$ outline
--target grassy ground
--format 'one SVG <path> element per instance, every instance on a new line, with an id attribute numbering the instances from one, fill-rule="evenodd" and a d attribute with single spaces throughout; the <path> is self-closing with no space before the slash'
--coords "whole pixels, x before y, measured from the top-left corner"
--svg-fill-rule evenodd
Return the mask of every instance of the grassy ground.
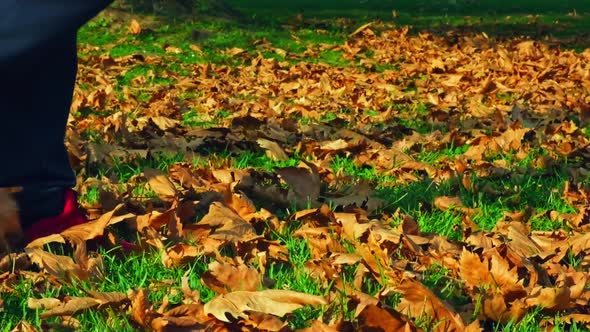
<path id="1" fill-rule="evenodd" d="M 115 59 L 136 55 L 161 57 L 159 61 L 144 61 L 116 74 L 111 86 L 121 102 L 133 98 L 138 106 L 130 117 L 141 118 L 141 107 L 147 106 L 158 92 L 181 84 L 181 78 L 195 75 L 192 65 L 209 63 L 236 68 L 252 61 L 247 57 L 237 57 L 226 49 L 288 62 L 293 66 L 303 63 L 319 63 L 334 68 L 361 68 L 356 60 L 347 58 L 344 52 L 327 47 L 310 55 L 304 52 L 319 45 L 342 45 L 356 28 L 376 18 L 396 26 L 413 25 L 416 31 L 427 30 L 436 34 L 481 32 L 505 38 L 526 34 L 581 51 L 588 45 L 590 26 L 590 1 L 542 1 L 522 0 L 499 6 L 496 1 L 356 1 L 302 1 L 283 2 L 260 0 L 246 2 L 233 0 L 232 4 L 250 21 L 241 22 L 208 18 L 166 18 L 130 14 L 116 6 L 83 27 L 79 34 L 81 58 L 85 67 L 100 62 L 92 57 L 108 55 Z M 573 168 L 579 168 L 580 159 L 559 159 L 559 165 L 540 170 L 537 161 L 552 153 L 540 144 L 523 155 L 503 153 L 487 157 L 487 162 L 504 165 L 509 172 L 501 177 L 473 177 L 472 186 L 488 190 L 471 191 L 453 181 L 435 181 L 422 173 L 416 180 L 401 183 L 397 174 L 385 169 L 359 163 L 354 153 L 335 156 L 323 166 L 350 184 L 364 179 L 373 185 L 376 196 L 386 202 L 380 211 L 383 215 L 408 214 L 416 220 L 422 232 L 442 235 L 452 240 L 462 240 L 464 216 L 451 209 L 443 211 L 433 207 L 434 198 L 444 196 L 458 196 L 466 206 L 480 209 L 472 218 L 474 223 L 485 230 L 492 230 L 505 213 L 530 209 L 533 216 L 529 221 L 533 230 L 549 231 L 569 228 L 565 222 L 552 220 L 547 212 L 572 213 L 577 211 L 562 195 Z M 130 289 L 149 288 L 151 303 L 161 303 L 165 297 L 172 305 L 181 303 L 180 279 L 187 274 L 190 288 L 199 292 L 200 299 L 207 303 L 216 293 L 202 283 L 201 276 L 208 268 L 211 257 L 201 257 L 181 267 L 167 268 L 161 262 L 161 252 L 155 249 L 124 255 L 116 250 L 101 249 L 106 277 L 99 282 L 83 282 L 58 286 L 29 278 L 21 278 L 11 292 L 2 294 L 1 331 L 10 331 L 23 319 L 38 327 L 63 326 L 61 318 L 40 319 L 40 310 L 28 309 L 27 298 L 79 296 L 86 290 L 105 292 L 126 292 Z M 197 154 L 179 153 L 155 154 L 142 158 L 98 160 L 78 169 L 82 181 L 89 178 L 108 179 L 121 187 L 132 182 L 130 197 L 150 199 L 158 195 L 145 184 L 134 182 L 147 166 L 165 171 L 178 162 L 187 162 L 193 167 L 253 169 L 270 173 L 282 167 L 295 166 L 311 157 L 302 153 L 289 153 L 287 160 L 275 161 L 261 150 L 211 144 L 200 149 Z M 270 231 L 270 239 L 278 240 L 287 248 L 290 265 L 274 263 L 265 273 L 277 289 L 288 289 L 316 295 L 326 295 L 328 288 L 309 275 L 306 264 L 312 257 L 312 248 L 306 239 L 296 235 L 295 226 Z M 233 113 L 219 105 L 214 112 L 202 112 L 192 102 L 211 92 L 194 90 L 178 93 L 179 100 L 190 105 L 178 119 L 183 127 L 196 129 L 231 128 Z M 399 140 L 413 133 L 449 132 L 451 128 L 426 120 L 429 107 L 422 100 L 408 103 L 400 113 L 391 140 Z M 75 315 L 81 331 L 131 331 L 139 328 L 129 316 L 108 309 L 99 311 L 91 310 Z M 458 290 L 462 287 L 444 267 L 433 265 L 420 273 L 424 284 L 451 303 L 464 303 L 470 301 Z M 467 146 L 418 144 L 406 153 L 420 162 L 440 170 L 467 151 Z M 73 114 L 80 123 L 89 120 L 100 124 L 95 128 L 91 125 L 80 131 L 81 139 L 90 142 L 118 141 L 121 137 L 104 137 L 109 129 L 102 119 L 110 119 L 117 110 L 108 106 L 79 109 Z M 497 323 L 488 322 L 484 329 L 496 331 L 541 331 L 540 320 L 557 316 L 536 311 L 527 314 L 520 322 Z M 338 119 L 355 118 L 357 111 L 343 108 L 320 112 L 319 117 L 300 115 L 292 117 L 300 125 L 321 123 L 335 125 Z M 324 310 L 306 307 L 295 312 L 288 320 L 289 328 L 299 329 L 325 314 Z M 102 188 L 98 185 L 85 185 L 80 199 L 86 207 L 100 205 Z M 376 296 L 383 286 L 371 278 L 361 283 L 364 293 Z M 138 35 L 130 35 L 126 28 L 130 18 L 137 18 L 145 32 Z M 78 86 L 83 96 L 94 90 L 91 80 L 81 77 Z M 283 207 L 271 211 L 283 221 L 294 212 L 293 207 Z M 398 70 L 393 64 L 378 64 L 374 71 L 381 73 Z M 556 323 L 556 330 L 583 331 L 582 327 Z M 433 329 L 436 325 L 426 319 L 415 323 L 426 330 Z M 382 110 L 364 109 L 365 118 L 378 117 Z M 253 41 L 270 41 L 272 48 L 254 47 Z M 394 307 L 400 298 L 393 296 L 383 300 Z M 343 317 L 352 316 L 344 304 L 341 309 Z M 245 101 L 248 95 L 230 97 Z M 349 122 L 348 129 L 360 129 Z"/>

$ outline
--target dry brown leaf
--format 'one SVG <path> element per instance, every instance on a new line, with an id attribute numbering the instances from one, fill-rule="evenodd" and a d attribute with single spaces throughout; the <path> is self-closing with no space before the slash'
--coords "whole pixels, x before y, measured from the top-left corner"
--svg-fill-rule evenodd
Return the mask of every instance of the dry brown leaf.
<path id="1" fill-rule="evenodd" d="M 313 206 L 319 206 L 318 200 L 320 196 L 321 182 L 317 167 L 311 163 L 306 163 L 306 167 L 289 167 L 277 169 L 276 171 L 287 184 L 289 188 L 288 200 L 302 207 Z"/>
<path id="2" fill-rule="evenodd" d="M 10 331 L 13 332 L 36 332 L 40 331 L 31 324 L 26 321 L 21 321 Z"/>
<path id="3" fill-rule="evenodd" d="M 348 195 L 336 198 L 331 199 L 333 203 L 337 206 L 352 207 L 352 206 L 365 209 L 370 215 L 384 206 L 384 200 L 377 197 L 375 191 L 368 182 L 362 181 L 350 190 L 350 192 Z"/>
<path id="4" fill-rule="evenodd" d="M 475 214 L 480 210 L 472 208 L 467 208 L 463 203 L 459 197 L 439 196 L 434 199 L 434 203 L 435 207 L 443 211 L 452 210 L 456 210 L 469 215 Z"/>
<path id="5" fill-rule="evenodd" d="M 579 324 L 586 327 L 586 328 L 590 327 L 590 314 L 568 314 L 559 317 L 559 322 L 564 322 L 568 324 L 572 324 L 574 323 Z"/>
<path id="6" fill-rule="evenodd" d="M 347 149 L 349 145 L 345 140 L 341 139 L 337 139 L 337 140 L 322 142 L 320 146 L 320 149 L 330 151 L 337 151 Z"/>
<path id="7" fill-rule="evenodd" d="M 224 294 L 236 291 L 254 291 L 259 290 L 262 286 L 262 278 L 257 271 L 242 264 L 236 266 L 229 264 L 223 264 L 216 261 L 209 264 L 209 270 L 204 273 L 201 277 L 204 284 L 219 294 Z"/>
<path id="8" fill-rule="evenodd" d="M 533 307 L 538 306 L 550 310 L 558 311 L 567 309 L 570 305 L 571 301 L 571 290 L 567 287 L 556 287 L 552 288 L 544 287 L 537 287 L 530 291 L 530 295 L 526 298 L 525 302 L 528 306 Z"/>
<path id="9" fill-rule="evenodd" d="M 471 252 L 464 248 L 460 258 L 460 276 L 470 291 L 474 291 L 475 289 L 491 283 L 487 259 L 485 257 L 482 261 L 479 255 Z"/>
<path id="10" fill-rule="evenodd" d="M 209 208 L 209 213 L 198 223 L 204 225 L 217 226 L 221 226 L 214 231 L 209 237 L 215 239 L 230 241 L 245 241 L 257 237 L 254 227 L 246 221 L 231 209 L 215 201 Z"/>
<path id="11" fill-rule="evenodd" d="M 367 29 L 373 25 L 375 23 L 373 22 L 369 22 L 359 27 L 353 32 L 349 34 L 349 37 L 355 36 L 356 35 Z"/>
<path id="12" fill-rule="evenodd" d="M 82 269 L 80 265 L 74 263 L 73 259 L 67 256 L 55 255 L 37 248 L 26 248 L 25 251 L 29 256 L 32 262 L 48 273 L 63 280 L 68 281 L 73 278 L 83 280 L 88 277 L 88 273 Z"/>
<path id="13" fill-rule="evenodd" d="M 38 299 L 34 298 L 30 298 L 27 300 L 27 304 L 28 308 L 33 309 L 51 309 L 61 305 L 62 301 L 56 298 L 44 298 Z"/>
<path id="14" fill-rule="evenodd" d="M 169 180 L 167 176 L 160 171 L 155 169 L 145 168 L 144 170 L 144 174 L 148 180 L 150 186 L 162 200 L 169 201 L 174 200 L 177 196 L 177 191 L 173 183 Z"/>
<path id="15" fill-rule="evenodd" d="M 301 332 L 337 332 L 342 331 L 336 326 L 330 326 L 325 324 L 320 321 L 316 320 L 315 320 L 311 322 L 311 326 L 307 328 L 298 331 Z"/>
<path id="16" fill-rule="evenodd" d="M 269 314 L 255 313 L 251 313 L 249 318 L 243 322 L 247 326 L 251 326 L 257 330 L 275 332 L 282 331 L 287 324 L 287 323 L 282 321 L 275 316 Z"/>
<path id="17" fill-rule="evenodd" d="M 162 253 L 161 259 L 164 266 L 168 268 L 178 266 L 182 266 L 189 263 L 194 261 L 198 257 L 202 257 L 205 253 L 205 248 L 196 246 L 192 246 L 187 244 L 179 243 L 165 249 Z"/>
<path id="18" fill-rule="evenodd" d="M 374 305 L 368 305 L 358 316 L 360 331 L 372 331 L 395 332 L 403 331 L 404 332 L 417 331 L 417 329 L 412 322 L 405 319 L 399 312 L 391 310 L 387 310 Z"/>
<path id="19" fill-rule="evenodd" d="M 415 319 L 426 316 L 437 322 L 436 331 L 464 331 L 465 325 L 461 317 L 446 304 L 441 301 L 435 294 L 421 283 L 413 280 L 406 279 L 394 288 L 403 295 L 400 303 L 397 308 L 399 312 Z"/>
<path id="20" fill-rule="evenodd" d="M 250 316 L 246 313 L 251 311 L 261 313 L 271 314 L 280 317 L 292 312 L 306 305 L 315 305 L 313 306 L 328 304 L 323 297 L 285 290 L 265 290 L 255 292 L 239 291 L 226 294 L 215 297 L 209 302 L 205 304 L 205 313 L 212 315 L 222 322 L 230 322 L 231 317 L 235 319 L 241 318 L 246 319 Z"/>
<path id="21" fill-rule="evenodd" d="M 266 154 L 271 160 L 276 161 L 285 161 L 289 159 L 288 155 L 285 152 L 276 142 L 266 139 L 260 138 L 256 140 L 260 147 L 266 150 Z"/>
<path id="22" fill-rule="evenodd" d="M 153 116 L 148 119 L 151 121 L 161 130 L 166 131 L 175 128 L 180 125 L 180 121 L 166 117 L 162 116 Z M 168 50 L 169 48 L 165 50 L 170 53 Z M 176 48 L 172 49 L 178 50 L 180 50 Z M 183 52 L 182 51 L 181 49 L 179 53 Z M 175 52 L 177 51 L 173 52 L 171 53 L 177 53 Z"/>
<path id="23" fill-rule="evenodd" d="M 142 29 L 138 21 L 134 19 L 132 19 L 130 23 L 128 28 L 129 32 L 133 35 L 138 35 L 141 33 Z"/>
<path id="24" fill-rule="evenodd" d="M 148 315 L 148 311 L 150 307 L 147 297 L 146 291 L 144 289 L 140 289 L 137 291 L 130 291 L 128 296 L 131 301 L 131 315 L 134 321 L 144 327 L 147 327 L 151 319 Z"/>
<path id="25" fill-rule="evenodd" d="M 50 309 L 40 314 L 40 318 L 46 318 L 56 316 L 72 316 L 84 310 L 97 307 L 101 304 L 98 300 L 88 297 L 75 297 L 71 298 L 66 298 L 61 304 Z"/>

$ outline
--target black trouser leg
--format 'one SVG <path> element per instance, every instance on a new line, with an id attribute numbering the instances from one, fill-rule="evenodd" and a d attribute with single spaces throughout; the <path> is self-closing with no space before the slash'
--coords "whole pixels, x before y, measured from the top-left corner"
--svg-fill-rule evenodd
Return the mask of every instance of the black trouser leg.
<path id="1" fill-rule="evenodd" d="M 3 156 L 0 166 L 0 187 L 22 186 L 24 190 L 17 195 L 23 226 L 38 219 L 59 214 L 63 206 L 63 193 L 65 188 L 70 188 L 75 185 L 75 177 L 69 163 L 64 143 L 65 129 L 73 93 L 77 68 L 77 56 L 76 31 L 69 31 L 46 41 L 20 55 L 0 64 L 0 78 L 3 82 L 0 89 L 0 106 L 2 117 L 0 128 L 0 152 Z"/>

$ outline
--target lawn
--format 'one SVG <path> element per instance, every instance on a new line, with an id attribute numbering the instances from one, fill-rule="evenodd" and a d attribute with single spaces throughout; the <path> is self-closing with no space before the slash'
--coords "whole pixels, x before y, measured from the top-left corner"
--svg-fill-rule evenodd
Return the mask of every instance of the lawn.
<path id="1" fill-rule="evenodd" d="M 590 329 L 589 245 L 590 113 L 590 1 L 520 1 L 501 7 L 494 1 L 340 1 L 230 1 L 241 17 L 201 10 L 190 15 L 175 8 L 156 13 L 118 2 L 79 31 L 79 73 L 66 141 L 77 176 L 81 204 L 94 221 L 33 243 L 22 253 L 14 253 L 0 260 L 0 330 L 165 331 L 195 330 L 420 331 L 585 331 Z"/>

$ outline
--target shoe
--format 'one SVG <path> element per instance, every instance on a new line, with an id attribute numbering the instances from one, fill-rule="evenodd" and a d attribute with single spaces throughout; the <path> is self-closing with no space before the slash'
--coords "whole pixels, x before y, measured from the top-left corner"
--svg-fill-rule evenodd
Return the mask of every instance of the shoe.
<path id="1" fill-rule="evenodd" d="M 71 227 L 88 222 L 88 219 L 79 207 L 77 203 L 77 193 L 69 188 L 64 195 L 64 205 L 63 212 L 57 216 L 40 219 L 24 230 L 25 243 L 29 243 L 36 239 L 50 235 L 60 233 Z M 136 244 L 121 239 L 119 244 L 124 252 L 130 252 L 136 249 Z M 100 245 L 100 240 L 94 239 L 87 242 L 87 250 L 96 250 Z"/>
<path id="2" fill-rule="evenodd" d="M 73 226 L 86 223 L 88 220 L 77 204 L 77 196 L 74 190 L 69 189 L 65 191 L 64 198 L 64 205 L 63 210 L 58 216 L 44 218 L 35 222 L 24 230 L 25 243 L 29 243 L 36 239 L 53 234 L 59 233 Z"/>

